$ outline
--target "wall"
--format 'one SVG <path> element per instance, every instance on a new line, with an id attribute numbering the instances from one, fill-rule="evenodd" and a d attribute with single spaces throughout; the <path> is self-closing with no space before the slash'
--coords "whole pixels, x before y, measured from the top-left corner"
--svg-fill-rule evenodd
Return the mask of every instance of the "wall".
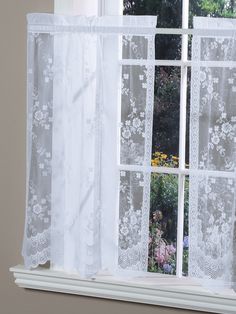
<path id="1" fill-rule="evenodd" d="M 26 13 L 31 12 L 53 12 L 53 0 L 0 0 L 0 152 L 0 206 L 1 210 L 0 229 L 0 314 L 65 314 L 81 313 L 86 314 L 112 313 L 159 314 L 198 313 L 196 312 L 179 310 L 114 301 L 44 292 L 27 290 L 17 287 L 14 283 L 12 274 L 8 271 L 9 267 L 22 262 L 20 254 L 24 220 L 25 172 L 25 135 L 26 107 L 25 103 L 26 93 Z"/>

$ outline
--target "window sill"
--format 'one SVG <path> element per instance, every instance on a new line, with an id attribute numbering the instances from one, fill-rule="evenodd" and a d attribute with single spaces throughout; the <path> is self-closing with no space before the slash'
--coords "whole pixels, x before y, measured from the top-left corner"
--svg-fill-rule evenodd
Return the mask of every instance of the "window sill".
<path id="1" fill-rule="evenodd" d="M 181 279 L 163 276 L 158 276 L 158 285 L 157 282 L 157 276 L 151 276 L 146 279 L 136 279 L 125 281 L 115 279 L 108 275 L 100 275 L 93 279 L 82 279 L 77 275 L 69 274 L 44 268 L 38 268 L 34 270 L 26 270 L 23 265 L 18 265 L 9 269 L 14 274 L 15 282 L 19 287 L 79 295 L 118 300 L 171 307 L 209 312 L 210 313 L 218 313 L 231 314 L 235 313 L 236 305 L 236 295 L 218 295 L 211 293 L 189 279 L 185 278 Z"/>

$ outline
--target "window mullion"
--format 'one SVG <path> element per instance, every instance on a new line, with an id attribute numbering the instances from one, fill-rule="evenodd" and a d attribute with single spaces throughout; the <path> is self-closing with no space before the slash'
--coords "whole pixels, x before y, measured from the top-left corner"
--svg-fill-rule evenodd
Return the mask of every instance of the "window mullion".
<path id="1" fill-rule="evenodd" d="M 186 64 L 182 64 L 181 67 L 180 97 L 180 118 L 179 141 L 179 166 L 180 170 L 185 169 L 185 157 L 186 135 L 186 116 L 187 94 L 187 68 Z M 182 277 L 183 251 L 183 239 L 184 217 L 184 196 L 185 178 L 185 174 L 179 174 L 178 179 L 178 206 L 177 229 L 177 250 L 176 273 L 177 277 Z M 182 7 L 182 29 L 188 29 L 189 7 L 189 0 L 183 0 Z M 188 35 L 183 33 L 182 37 L 181 56 L 181 60 L 183 63 L 187 61 L 188 57 Z"/>
<path id="2" fill-rule="evenodd" d="M 98 2 L 98 15 L 102 16 L 103 15 L 123 15 L 123 1 L 119 0 L 115 1 L 107 0 L 97 0 Z"/>
<path id="3" fill-rule="evenodd" d="M 66 0 L 68 1 L 60 0 L 54 0 L 54 13 L 58 14 L 75 15 L 97 15 L 99 12 L 100 14 L 99 9 L 100 1 L 98 0 L 85 0 L 87 1 L 81 0 Z"/>

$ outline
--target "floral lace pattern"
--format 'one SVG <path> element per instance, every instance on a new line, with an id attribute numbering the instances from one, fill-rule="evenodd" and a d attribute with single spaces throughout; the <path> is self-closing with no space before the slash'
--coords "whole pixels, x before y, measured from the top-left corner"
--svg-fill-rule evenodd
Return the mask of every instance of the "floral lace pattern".
<path id="1" fill-rule="evenodd" d="M 64 17 L 47 14 L 29 14 L 28 19 L 28 81 L 27 196 L 26 217 L 23 252 L 26 267 L 35 267 L 49 260 L 53 268 L 68 271 L 77 271 L 84 277 L 92 276 L 102 269 L 113 271 L 116 266 L 123 269 L 147 270 L 148 253 L 148 227 L 150 188 L 150 173 L 121 171 L 120 175 L 117 163 L 133 165 L 150 166 L 151 156 L 153 105 L 154 89 L 154 65 L 143 65 L 142 59 L 154 59 L 154 35 L 125 35 L 125 29 L 113 34 L 110 27 L 123 26 L 138 28 L 143 27 L 155 27 L 156 17 Z M 120 66 L 117 53 L 120 43 L 119 38 L 123 38 L 123 59 L 137 59 L 137 65 L 127 62 Z M 113 201 L 119 195 L 120 199 L 117 203 Z M 117 145 L 121 155 L 117 156 Z M 118 100 L 120 109 L 118 114 L 117 106 Z M 113 232 L 119 228 L 119 233 Z"/>
<path id="2" fill-rule="evenodd" d="M 233 103 L 236 93 L 236 69 L 214 68 L 208 68 L 202 67 L 200 70 L 200 96 L 199 119 L 199 136 L 201 140 L 199 144 L 199 166 L 201 169 L 216 170 L 230 171 L 234 170 L 235 166 L 236 128 L 236 110 Z M 209 107 L 212 109 L 209 115 Z M 203 135 L 208 133 L 208 137 Z M 222 90 L 222 85 L 225 88 Z"/>
<path id="3" fill-rule="evenodd" d="M 236 85 L 236 68 L 227 66 L 201 66 L 199 61 L 234 61 L 236 57 L 236 42 L 234 38 L 193 36 L 192 55 L 194 63 L 192 70 L 192 85 L 190 127 L 190 169 L 205 171 L 205 174 L 190 173 L 190 223 L 189 275 L 205 279 L 215 279 L 228 283 L 232 281 L 232 270 L 236 262 L 234 257 L 235 253 L 234 235 L 235 211 L 235 188 L 236 132 L 236 109 L 235 105 Z M 213 178 L 207 174 L 207 170 L 229 172 L 223 176 L 219 172 Z M 202 28 L 203 18 L 195 18 L 195 27 Z M 211 18 L 205 18 L 211 29 Z M 218 24 L 223 28 L 222 24 Z"/>
<path id="4" fill-rule="evenodd" d="M 144 36 L 128 35 L 124 35 L 122 38 L 122 55 L 123 59 L 147 59 L 148 57 L 148 50 L 147 48 L 149 43 L 148 43 L 150 39 L 150 36 Z"/>
<path id="5" fill-rule="evenodd" d="M 121 111 L 120 132 L 120 163 L 126 165 L 134 165 L 149 166 L 151 161 L 152 133 L 153 106 L 154 88 L 154 66 L 132 65 L 122 65 Z M 118 264 L 121 269 L 143 271 L 147 271 L 148 253 L 148 244 L 150 197 L 150 173 L 121 171 L 120 176 L 119 228 L 119 247 Z M 123 58 L 128 59 L 130 58 L 139 59 L 145 58 L 150 59 L 154 59 L 154 40 L 153 36 L 123 36 Z"/>
<path id="6" fill-rule="evenodd" d="M 140 251 L 141 239 L 142 213 L 141 209 L 143 202 L 143 195 L 144 177 L 141 172 L 136 172 L 120 171 L 120 200 L 119 205 L 120 209 L 119 232 L 119 264 L 121 268 L 126 269 L 132 268 L 133 269 L 139 269 L 141 261 Z M 134 263 L 136 266 L 134 268 Z"/>
<path id="7" fill-rule="evenodd" d="M 23 251 L 26 267 L 35 267 L 49 260 L 50 256 L 50 234 L 51 210 L 51 144 L 52 138 L 51 134 L 52 130 L 52 95 L 53 59 L 51 54 L 53 41 L 51 35 L 47 34 L 29 34 L 28 41 L 28 47 L 29 51 L 28 58 L 28 92 L 28 162 L 27 169 L 28 183 L 25 237 Z M 40 93 L 39 90 L 43 85 L 45 93 Z"/>
<path id="8" fill-rule="evenodd" d="M 145 148 L 145 110 L 146 100 L 147 78 L 147 71 L 145 67 L 141 66 L 123 66 L 122 71 L 122 97 L 121 120 L 121 164 L 143 164 L 144 160 Z M 133 80 L 135 80 L 135 85 L 133 84 Z"/>
<path id="9" fill-rule="evenodd" d="M 192 276 L 207 279 L 215 279 L 230 282 L 233 268 L 233 240 L 233 236 L 235 208 L 235 183 L 233 179 L 221 178 L 203 176 L 193 178 L 190 188 L 190 200 L 197 196 L 198 206 L 190 209 L 191 217 L 190 232 L 190 250 L 189 271 Z M 197 230 L 198 234 L 194 234 Z"/>

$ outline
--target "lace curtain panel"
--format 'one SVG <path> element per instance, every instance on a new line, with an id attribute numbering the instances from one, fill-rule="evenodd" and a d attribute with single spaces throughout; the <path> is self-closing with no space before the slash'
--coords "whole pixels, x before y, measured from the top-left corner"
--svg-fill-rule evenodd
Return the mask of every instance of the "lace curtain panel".
<path id="1" fill-rule="evenodd" d="M 150 164 L 151 156 L 154 83 L 154 66 L 140 63 L 141 59 L 154 60 L 154 35 L 139 35 L 139 30 L 155 28 L 156 17 L 145 16 L 87 17 L 68 17 L 45 14 L 29 14 L 28 19 L 28 132 L 27 205 L 23 253 L 26 267 L 35 267 L 49 260 L 52 268 L 72 272 L 78 272 L 83 276 L 90 277 L 103 268 L 112 272 L 121 270 L 132 271 L 147 271 L 150 185 L 150 173 L 145 170 Z M 139 167 L 137 171 L 130 171 L 124 168 L 128 165 Z M 118 62 L 122 59 L 127 60 L 124 66 Z M 129 59 L 135 60 L 133 66 Z"/>
<path id="2" fill-rule="evenodd" d="M 198 29 L 207 29 L 216 30 L 215 35 L 193 36 L 192 47 L 192 56 L 193 64 L 192 68 L 190 134 L 190 175 L 189 222 L 190 226 L 189 271 L 189 275 L 193 277 L 202 278 L 206 284 L 218 289 L 223 286 L 230 286 L 232 282 L 235 289 L 236 261 L 235 189 L 236 181 L 236 101 L 236 37 L 232 35 L 232 30 L 236 30 L 236 19 L 230 19 L 194 17 L 194 27 Z M 217 30 L 228 29 L 231 33 L 221 36 L 217 36 Z"/>
<path id="3" fill-rule="evenodd" d="M 83 277 L 94 276 L 99 270 L 107 270 L 112 273 L 139 274 L 147 272 L 148 255 L 152 136 L 155 67 L 153 62 L 155 58 L 155 36 L 153 31 L 156 26 L 156 16 L 106 16 L 102 17 L 64 16 L 45 14 L 29 14 L 28 19 L 28 87 L 27 144 L 27 200 L 23 252 L 26 267 L 33 268 L 48 261 L 53 269 L 79 273 Z M 223 29 L 236 30 L 236 19 L 194 18 L 195 29 L 215 29 L 215 35 L 194 35 L 192 41 L 190 138 L 189 245 L 189 275 L 215 287 L 235 285 L 236 267 L 235 189 L 236 131 L 236 37 L 229 35 L 217 35 L 217 30 Z"/>

